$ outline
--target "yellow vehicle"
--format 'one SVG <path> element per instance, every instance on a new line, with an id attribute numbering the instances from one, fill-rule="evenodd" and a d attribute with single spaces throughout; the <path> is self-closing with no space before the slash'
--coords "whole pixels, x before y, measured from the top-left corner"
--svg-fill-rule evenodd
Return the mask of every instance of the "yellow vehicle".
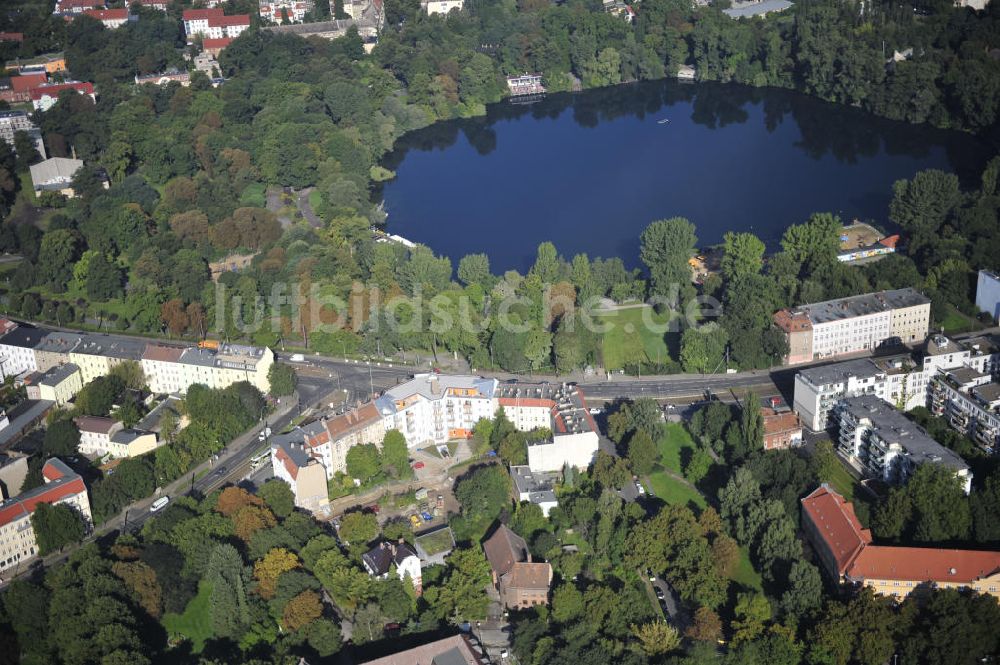
<path id="1" fill-rule="evenodd" d="M 416 529 L 420 527 L 422 523 L 420 517 L 416 515 L 410 515 L 409 519 L 413 528 Z"/>

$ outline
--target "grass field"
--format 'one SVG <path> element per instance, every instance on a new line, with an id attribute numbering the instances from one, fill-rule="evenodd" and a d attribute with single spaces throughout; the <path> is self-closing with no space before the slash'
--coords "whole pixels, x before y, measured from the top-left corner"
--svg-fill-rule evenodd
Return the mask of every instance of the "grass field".
<path id="1" fill-rule="evenodd" d="M 669 504 L 679 504 L 689 506 L 693 505 L 701 509 L 705 508 L 707 504 L 703 496 L 695 489 L 678 480 L 661 468 L 648 475 L 649 483 L 655 495 Z"/>
<path id="2" fill-rule="evenodd" d="M 762 582 L 760 574 L 754 568 L 750 561 L 748 550 L 744 547 L 740 547 L 740 557 L 732 577 L 733 581 L 758 591 L 762 591 Z"/>
<path id="3" fill-rule="evenodd" d="M 322 205 L 322 196 L 319 191 L 315 189 L 309 193 L 308 199 L 310 207 L 312 208 L 314 212 Z"/>
<path id="4" fill-rule="evenodd" d="M 682 453 L 683 449 L 695 450 L 695 444 L 687 430 L 679 423 L 667 423 L 664 429 L 664 434 L 657 442 L 657 446 L 660 457 L 660 461 L 662 465 L 678 474 L 682 474 Z"/>
<path id="5" fill-rule="evenodd" d="M 258 183 L 254 183 L 247 186 L 242 193 L 240 199 L 241 204 L 247 206 L 263 208 L 266 204 L 265 193 L 265 185 Z"/>
<path id="6" fill-rule="evenodd" d="M 820 479 L 831 484 L 836 491 L 849 501 L 854 500 L 856 482 L 854 478 L 844 466 L 844 462 L 837 457 L 838 463 L 835 472 L 832 477 Z"/>
<path id="7" fill-rule="evenodd" d="M 962 313 L 952 306 L 948 304 L 948 314 L 940 324 L 946 334 L 968 332 L 983 329 L 985 326 L 973 317 L 969 317 Z"/>
<path id="8" fill-rule="evenodd" d="M 650 307 L 645 306 L 612 311 L 595 316 L 595 323 L 604 325 L 610 328 L 603 336 L 602 350 L 603 364 L 606 369 L 619 369 L 628 364 L 640 362 L 661 362 L 672 358 L 669 342 L 677 333 L 667 333 L 663 331 L 672 314 L 668 312 L 659 315 Z M 650 322 L 659 328 L 655 330 L 651 329 Z"/>
<path id="9" fill-rule="evenodd" d="M 204 646 L 205 641 L 213 636 L 210 613 L 210 602 L 212 586 L 203 580 L 199 585 L 198 593 L 188 604 L 183 614 L 170 613 L 163 615 L 162 622 L 169 635 L 177 635 L 185 637 L 191 640 L 193 652 L 197 653 L 201 651 Z"/>

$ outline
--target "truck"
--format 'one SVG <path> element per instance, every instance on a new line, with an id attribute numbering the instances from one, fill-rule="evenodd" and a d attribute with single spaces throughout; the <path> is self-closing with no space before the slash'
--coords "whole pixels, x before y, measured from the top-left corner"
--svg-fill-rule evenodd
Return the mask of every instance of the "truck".
<path id="1" fill-rule="evenodd" d="M 265 441 L 272 433 L 271 427 L 266 427 L 258 434 L 258 441 Z"/>

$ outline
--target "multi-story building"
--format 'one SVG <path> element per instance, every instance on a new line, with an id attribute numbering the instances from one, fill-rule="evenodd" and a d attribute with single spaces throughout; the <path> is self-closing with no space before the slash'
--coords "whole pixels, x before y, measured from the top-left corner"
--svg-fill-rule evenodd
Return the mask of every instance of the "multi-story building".
<path id="1" fill-rule="evenodd" d="M 79 453 L 91 458 L 113 459 L 135 457 L 153 451 L 161 443 L 154 433 L 135 428 L 125 428 L 122 423 L 111 418 L 84 416 L 73 419 L 80 432 L 80 441 L 77 449 Z"/>
<path id="2" fill-rule="evenodd" d="M 0 332 L 4 333 L 0 338 L 0 373 L 3 379 L 25 375 L 38 370 L 34 349 L 46 332 L 30 326 L 18 325 L 6 319 L 0 319 Z"/>
<path id="3" fill-rule="evenodd" d="M 961 482 L 967 495 L 971 490 L 972 472 L 968 465 L 958 454 L 935 441 L 926 431 L 908 419 L 891 405 L 875 395 L 863 395 L 842 400 L 836 407 L 839 429 L 836 441 L 838 450 L 852 462 L 860 466 L 869 474 L 886 482 L 896 484 L 905 483 L 919 464 L 939 464 L 950 468 Z"/>
<path id="4" fill-rule="evenodd" d="M 270 390 L 268 374 L 274 362 L 274 354 L 269 348 L 229 344 L 204 343 L 200 348 L 190 347 L 180 348 L 161 345 L 144 345 L 139 357 L 151 391 L 155 393 L 184 393 L 191 385 L 198 383 L 214 389 L 222 389 L 241 381 L 249 382 L 265 394 Z"/>
<path id="5" fill-rule="evenodd" d="M 815 431 L 826 428 L 829 424 L 828 416 L 833 405 L 843 398 L 866 394 L 877 395 L 904 411 L 928 404 L 928 392 L 932 379 L 941 372 L 956 368 L 965 367 L 988 373 L 1000 357 L 996 345 L 986 337 L 957 341 L 951 340 L 942 335 L 932 335 L 921 352 L 869 359 L 858 359 L 802 370 L 797 373 L 794 384 L 794 409 L 802 418 L 806 426 Z"/>
<path id="6" fill-rule="evenodd" d="M 276 477 L 288 483 L 293 493 L 296 506 L 314 513 L 325 512 L 329 507 L 329 495 L 326 470 L 322 463 L 307 452 L 304 443 L 291 440 L 284 440 L 276 438 L 271 445 L 272 468 Z"/>
<path id="7" fill-rule="evenodd" d="M 979 271 L 977 280 L 976 301 L 977 308 L 982 312 L 988 313 L 995 320 L 1000 319 L 1000 276 L 993 272 L 985 269 Z"/>
<path id="8" fill-rule="evenodd" d="M 403 581 L 409 577 L 417 596 L 422 594 L 422 564 L 416 552 L 401 538 L 397 543 L 383 540 L 362 556 L 362 564 L 370 576 L 380 579 L 387 579 L 390 572 L 394 567 L 398 578 Z"/>
<path id="9" fill-rule="evenodd" d="M 421 0 L 421 7 L 428 15 L 439 14 L 445 15 L 454 10 L 462 11 L 464 4 L 464 0 Z"/>
<path id="10" fill-rule="evenodd" d="M 824 484 L 802 500 L 802 527 L 826 571 L 835 582 L 869 587 L 879 594 L 892 596 L 900 601 L 911 593 L 950 588 L 988 594 L 1000 601 L 1000 552 L 929 548 L 883 546 L 874 544 L 870 531 L 862 526 L 850 502 Z"/>
<path id="11" fill-rule="evenodd" d="M 33 140 L 36 150 L 44 160 L 46 156 L 45 148 L 39 129 L 31 120 L 29 115 L 23 111 L 0 111 L 0 138 L 14 148 L 15 136 L 16 132 L 24 132 Z"/>
<path id="12" fill-rule="evenodd" d="M 60 94 L 64 91 L 70 91 L 89 96 L 92 100 L 96 102 L 93 84 L 86 82 L 70 81 L 70 82 L 47 84 L 33 88 L 30 92 L 30 96 L 34 110 L 47 111 L 57 102 Z"/>
<path id="13" fill-rule="evenodd" d="M 774 324 L 785 333 L 791 350 L 785 360 L 786 364 L 794 364 L 873 350 L 886 343 L 912 343 L 926 338 L 930 319 L 930 300 L 912 288 L 865 294 L 777 311 L 774 317 Z"/>
<path id="14" fill-rule="evenodd" d="M 184 347 L 178 347 L 150 344 L 144 350 L 141 360 L 141 364 L 150 391 L 155 394 L 172 394 L 184 392 L 187 386 L 183 381 L 183 369 L 180 365 L 180 359 L 184 351 Z"/>
<path id="15" fill-rule="evenodd" d="M 533 562 L 531 554 L 524 539 L 516 534 L 505 525 L 501 524 L 483 543 L 483 548 L 492 571 L 493 583 L 500 595 L 501 603 L 508 609 L 522 609 L 536 605 L 544 605 L 548 603 L 548 594 L 552 578 L 552 569 L 549 563 Z"/>
<path id="16" fill-rule="evenodd" d="M 214 59 L 217 59 L 221 53 L 234 40 L 231 38 L 226 38 L 214 39 L 208 38 L 203 40 L 202 45 L 203 49 L 203 53 L 208 54 Z M 215 62 L 213 66 L 217 68 L 219 63 Z"/>
<path id="17" fill-rule="evenodd" d="M 500 384 L 497 380 L 471 376 L 418 374 L 414 378 L 387 391 L 373 401 L 356 407 L 340 415 L 320 418 L 289 433 L 290 441 L 302 442 L 309 455 L 319 460 L 326 468 L 328 478 L 346 471 L 346 453 L 352 446 L 364 444 L 381 444 L 387 431 L 395 429 L 404 435 L 410 447 L 445 443 L 450 440 L 471 437 L 475 425 L 479 420 L 492 418 L 501 407 L 517 429 L 528 431 L 545 427 L 553 433 L 550 439 L 534 442 L 528 446 L 529 465 L 532 471 L 560 471 L 567 465 L 585 469 L 591 462 L 598 448 L 597 427 L 585 406 L 583 393 L 577 387 L 557 384 Z"/>
<path id="18" fill-rule="evenodd" d="M 366 661 L 361 665 L 409 665 L 418 664 L 441 665 L 488 665 L 492 662 L 485 649 L 474 636 L 467 633 L 463 633 L 417 646 L 376 659 Z"/>
<path id="19" fill-rule="evenodd" d="M 45 333 L 38 344 L 34 347 L 35 363 L 38 372 L 45 372 L 56 366 L 70 362 L 70 353 L 82 343 L 84 337 L 80 334 L 56 331 Z"/>
<path id="20" fill-rule="evenodd" d="M 81 379 L 81 373 L 78 367 L 71 362 L 53 367 L 43 374 L 37 376 L 26 386 L 29 399 L 53 401 L 58 406 L 62 407 L 69 403 L 82 388 L 84 384 Z"/>
<path id="21" fill-rule="evenodd" d="M 93 523 L 86 487 L 82 478 L 57 458 L 51 458 L 43 465 L 42 472 L 44 484 L 0 504 L 0 570 L 8 569 L 26 561 L 36 555 L 38 551 L 35 534 L 31 522 L 31 515 L 41 503 L 69 505 L 77 510 L 88 524 Z"/>
<path id="22" fill-rule="evenodd" d="M 931 381 L 928 407 L 933 414 L 947 419 L 951 427 L 969 437 L 988 452 L 993 454 L 1000 446 L 1000 384 L 991 381 L 991 374 L 968 367 L 964 367 L 938 374 Z"/>
<path id="23" fill-rule="evenodd" d="M 186 35 L 190 43 L 195 35 L 199 35 L 203 38 L 216 39 L 237 37 L 250 26 L 250 16 L 245 14 L 226 16 L 221 8 L 210 8 L 208 9 L 191 9 L 183 11 L 182 18 Z"/>
<path id="24" fill-rule="evenodd" d="M 529 502 L 539 506 L 544 516 L 548 517 L 551 509 L 558 505 L 558 500 L 554 491 L 555 485 L 560 478 L 560 474 L 553 472 L 533 472 L 528 465 L 512 465 L 509 470 L 515 486 L 515 494 L 519 502 Z"/>
<path id="25" fill-rule="evenodd" d="M 128 8 L 119 8 L 115 9 L 86 9 L 82 13 L 95 19 L 101 22 L 106 29 L 116 29 L 126 24 L 129 20 L 129 12 Z"/>
<path id="26" fill-rule="evenodd" d="M 5 69 L 9 71 L 17 72 L 24 76 L 27 73 L 34 73 L 53 74 L 66 71 L 66 66 L 64 54 L 60 52 L 39 55 L 33 58 L 23 59 L 19 58 L 5 63 Z"/>
<path id="27" fill-rule="evenodd" d="M 103 9 L 107 6 L 105 0 L 57 0 L 52 14 L 65 15 L 63 16 L 80 14 L 93 9 Z"/>
<path id="28" fill-rule="evenodd" d="M 763 444 L 764 450 L 778 450 L 799 447 L 802 443 L 803 434 L 801 421 L 798 415 L 785 406 L 782 411 L 771 407 L 765 407 L 761 409 L 763 425 Z"/>
<path id="29" fill-rule="evenodd" d="M 167 0 L 128 0 L 127 4 L 131 7 L 137 5 L 160 11 L 167 11 L 169 3 Z"/>
<path id="30" fill-rule="evenodd" d="M 302 22 L 306 14 L 312 11 L 315 7 L 313 0 L 260 0 L 259 7 L 259 15 L 264 20 L 279 24 L 286 23 L 285 18 L 294 22 Z"/>
<path id="31" fill-rule="evenodd" d="M 93 334 L 83 335 L 82 342 L 69 353 L 70 361 L 80 367 L 83 383 L 86 384 L 98 377 L 108 375 L 112 368 L 124 362 L 133 362 L 140 363 L 142 356 L 147 344 L 144 340 Z"/>

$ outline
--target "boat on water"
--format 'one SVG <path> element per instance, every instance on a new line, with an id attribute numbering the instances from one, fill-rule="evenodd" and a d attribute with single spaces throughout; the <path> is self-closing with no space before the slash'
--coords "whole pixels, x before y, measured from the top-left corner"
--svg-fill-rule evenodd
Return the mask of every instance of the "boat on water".
<path id="1" fill-rule="evenodd" d="M 666 124 L 670 122 L 670 120 L 669 118 L 665 118 L 658 121 L 657 120 L 657 124 Z"/>

